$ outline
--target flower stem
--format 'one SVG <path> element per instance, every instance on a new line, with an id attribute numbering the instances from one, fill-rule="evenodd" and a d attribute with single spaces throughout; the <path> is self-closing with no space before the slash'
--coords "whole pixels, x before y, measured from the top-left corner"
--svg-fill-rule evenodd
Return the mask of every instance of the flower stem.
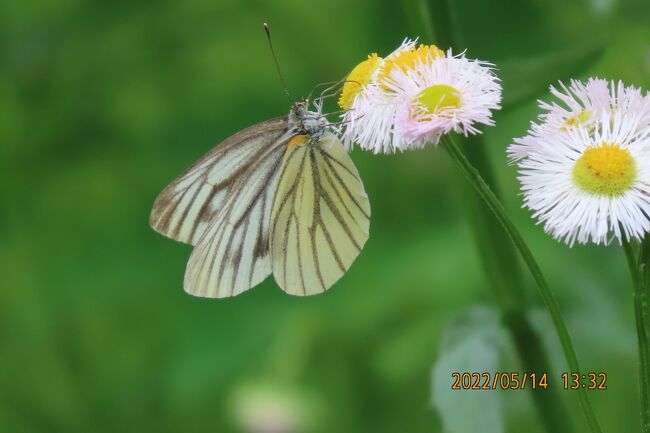
<path id="1" fill-rule="evenodd" d="M 481 200 L 477 200 L 471 186 L 462 182 L 458 184 L 462 191 L 463 203 L 470 221 L 470 225 L 476 240 L 482 264 L 490 287 L 501 312 L 502 322 L 510 334 L 522 366 L 526 371 L 541 374 L 550 371 L 550 362 L 540 337 L 530 322 L 528 315 L 527 300 L 517 255 L 507 235 L 498 228 L 498 223 L 490 210 Z M 461 50 L 466 46 L 460 29 L 458 13 L 451 0 L 402 0 L 412 29 L 427 41 L 434 42 L 440 47 Z M 564 401 L 558 389 L 550 389 L 545 392 L 531 392 L 532 401 L 539 415 L 539 419 L 547 433 L 571 433 L 572 428 Z M 496 182 L 480 136 L 473 136 L 465 141 L 469 161 L 479 169 L 488 185 L 495 186 Z M 496 249 L 500 254 L 491 254 Z M 497 226 L 497 230 L 490 229 Z"/>
<path id="2" fill-rule="evenodd" d="M 477 195 L 470 184 L 466 183 L 464 179 L 460 179 L 459 185 L 467 217 L 477 242 L 477 249 L 491 289 L 501 312 L 502 322 L 510 334 L 523 370 L 540 375 L 551 371 L 550 362 L 538 332 L 533 327 L 528 316 L 528 301 L 516 251 L 508 235 L 500 229 L 500 224 L 492 212 Z M 559 388 L 552 388 L 542 392 L 531 391 L 530 395 L 538 414 L 538 418 L 547 433 L 567 433 L 573 431 L 563 396 Z M 495 188 L 496 181 L 485 151 L 486 147 L 480 136 L 470 136 L 461 143 L 462 151 L 469 161 L 481 174 L 485 181 L 498 198 L 498 192 Z"/>
<path id="3" fill-rule="evenodd" d="M 647 236 L 639 248 L 635 243 L 624 240 L 623 246 L 629 266 L 634 286 L 634 303 L 639 352 L 639 379 L 642 433 L 650 433 L 650 266 L 650 240 Z"/>
<path id="4" fill-rule="evenodd" d="M 573 372 L 581 373 L 576 354 L 570 336 L 556 300 L 549 288 L 537 263 L 522 236 L 507 215 L 504 207 L 474 167 L 470 163 L 449 134 L 442 140 L 442 146 L 448 153 L 461 172 L 467 179 L 495 216 L 514 244 L 533 277 L 553 322 L 557 334 L 560 340 L 569 369 Z M 590 428 L 593 433 L 598 433 L 602 432 L 588 397 L 587 390 L 582 388 L 577 391 L 580 405 Z"/>

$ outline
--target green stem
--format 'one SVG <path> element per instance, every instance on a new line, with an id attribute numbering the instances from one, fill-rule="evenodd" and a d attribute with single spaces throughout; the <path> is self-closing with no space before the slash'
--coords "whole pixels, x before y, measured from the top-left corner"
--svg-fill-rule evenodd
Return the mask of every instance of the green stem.
<path id="1" fill-rule="evenodd" d="M 569 369 L 573 372 L 581 373 L 576 354 L 569 334 L 556 300 L 549 288 L 537 263 L 521 235 L 507 215 L 505 209 L 475 168 L 469 162 L 450 136 L 448 134 L 442 142 L 442 147 L 446 150 L 462 173 L 471 184 L 493 213 L 511 239 L 533 277 L 550 315 L 558 336 L 560 340 Z M 581 388 L 577 391 L 580 405 L 592 432 L 597 433 L 602 432 L 588 397 L 587 390 Z"/>
<path id="2" fill-rule="evenodd" d="M 634 286 L 634 303 L 639 352 L 639 376 L 640 398 L 642 433 L 650 433 L 650 266 L 650 240 L 646 238 L 639 249 L 636 245 L 624 239 L 623 246 L 629 266 Z"/>
<path id="3" fill-rule="evenodd" d="M 464 207 L 477 243 L 482 264 L 495 299 L 501 311 L 502 322 L 507 329 L 513 341 L 523 368 L 527 371 L 542 374 L 550 371 L 550 362 L 542 342 L 527 315 L 527 299 L 516 253 L 508 237 L 503 231 L 489 229 L 499 225 L 491 211 L 476 195 L 469 185 L 462 182 L 458 184 L 461 189 Z M 457 10 L 451 0 L 403 0 L 406 13 L 412 28 L 428 42 L 433 42 L 444 49 L 451 48 L 457 51 L 465 47 Z M 532 392 L 531 397 L 539 416 L 539 420 L 548 433 L 567 433 L 573 430 L 559 389 L 550 389 L 546 392 Z M 474 136 L 466 140 L 466 154 L 470 162 L 479 169 L 488 184 L 495 188 L 496 184 L 481 136 Z M 497 250 L 498 254 L 490 253 Z"/>
<path id="4" fill-rule="evenodd" d="M 524 370 L 540 374 L 550 371 L 550 363 L 542 342 L 527 316 L 527 304 L 518 261 L 510 240 L 503 231 L 489 229 L 489 227 L 498 227 L 498 223 L 489 208 L 481 201 L 476 199 L 475 195 L 465 183 L 459 183 L 463 191 L 464 204 L 470 219 L 470 224 L 478 244 L 478 249 L 489 283 L 501 311 L 502 321 L 510 333 Z M 465 47 L 458 14 L 452 0 L 402 0 L 412 28 L 428 41 L 433 42 L 444 49 L 451 48 L 457 51 Z M 572 430 L 565 405 L 558 389 L 551 389 L 546 392 L 532 392 L 532 400 L 539 414 L 539 419 L 548 433 L 566 433 Z M 475 136 L 468 140 L 468 158 L 483 174 L 489 185 L 496 185 L 481 137 Z M 496 250 L 499 254 L 489 254 Z"/>
<path id="5" fill-rule="evenodd" d="M 633 283 L 635 290 L 641 284 L 640 277 L 639 254 L 639 250 L 638 246 L 634 243 L 627 240 L 624 240 L 622 244 L 625 253 Z"/>
<path id="6" fill-rule="evenodd" d="M 480 247 L 478 248 L 483 266 L 496 299 L 501 309 L 505 311 L 524 310 L 527 302 L 523 279 L 517 258 L 517 254 L 512 247 L 510 240 L 502 231 L 491 229 L 498 223 L 491 211 L 479 198 L 471 186 L 461 178 L 458 183 L 462 193 L 463 202 L 472 229 Z M 486 146 L 479 137 L 473 136 L 460 142 L 461 150 L 469 161 L 481 174 L 484 179 L 498 198 L 498 192 L 495 179 L 485 150 Z M 493 251 L 500 251 L 494 255 Z"/>
<path id="7" fill-rule="evenodd" d="M 478 250 L 489 284 L 501 312 L 502 322 L 510 334 L 522 366 L 525 371 L 540 375 L 551 371 L 550 362 L 541 339 L 527 316 L 527 299 L 517 255 L 507 234 L 499 229 L 500 224 L 491 211 L 477 195 L 470 185 L 463 180 L 459 184 L 467 217 L 470 221 L 470 226 L 477 241 Z M 550 388 L 545 392 L 530 392 L 540 422 L 548 433 L 567 433 L 573 430 L 560 388 Z M 498 197 L 498 192 L 495 188 L 496 182 L 485 150 L 486 146 L 479 136 L 472 136 L 463 141 L 463 151 L 470 163 L 481 173 L 483 178 Z"/>

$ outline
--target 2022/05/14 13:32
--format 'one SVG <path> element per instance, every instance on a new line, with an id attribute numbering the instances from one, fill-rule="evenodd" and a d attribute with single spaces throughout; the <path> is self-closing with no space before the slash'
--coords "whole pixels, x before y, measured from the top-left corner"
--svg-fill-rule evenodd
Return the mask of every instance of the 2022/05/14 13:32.
<path id="1" fill-rule="evenodd" d="M 453 380 L 451 387 L 452 390 L 494 390 L 498 389 L 507 390 L 519 390 L 528 389 L 535 390 L 539 389 L 543 390 L 548 388 L 548 373 L 544 372 L 539 373 L 531 372 L 495 372 L 491 373 L 487 372 L 452 372 L 451 376 Z M 562 380 L 562 388 L 566 390 L 576 390 L 581 388 L 592 390 L 607 390 L 606 382 L 607 378 L 606 373 L 596 373 L 592 372 L 583 374 L 577 373 L 564 372 L 561 376 Z"/>

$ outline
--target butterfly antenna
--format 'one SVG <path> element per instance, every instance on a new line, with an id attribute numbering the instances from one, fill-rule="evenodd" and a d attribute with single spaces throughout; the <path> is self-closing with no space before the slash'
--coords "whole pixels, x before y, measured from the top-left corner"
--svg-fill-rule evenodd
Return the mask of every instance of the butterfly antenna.
<path id="1" fill-rule="evenodd" d="M 311 98 L 314 93 L 317 89 L 339 83 L 339 80 L 335 81 L 330 81 L 316 84 L 311 90 L 307 98 L 307 100 L 311 100 Z"/>
<path id="2" fill-rule="evenodd" d="M 273 47 L 270 31 L 269 25 L 265 22 L 263 25 L 268 40 L 269 46 L 276 68 L 282 86 L 285 93 L 290 100 L 290 101 L 294 101 L 290 94 L 288 90 L 281 71 L 278 60 Z"/>

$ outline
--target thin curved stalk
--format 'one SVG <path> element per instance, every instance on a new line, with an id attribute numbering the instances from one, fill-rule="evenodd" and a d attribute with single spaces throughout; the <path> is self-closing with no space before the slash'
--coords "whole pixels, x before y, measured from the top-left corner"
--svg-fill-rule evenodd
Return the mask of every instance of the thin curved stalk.
<path id="1" fill-rule="evenodd" d="M 458 185 L 470 228 L 473 232 L 482 266 L 486 276 L 488 285 L 501 312 L 502 321 L 512 340 L 522 368 L 526 371 L 540 374 L 552 372 L 549 357 L 537 330 L 532 325 L 528 314 L 530 302 L 526 294 L 522 271 L 518 258 L 518 254 L 506 232 L 502 231 L 500 224 L 492 212 L 478 196 L 472 187 L 458 172 Z M 528 390 L 539 419 L 546 433 L 570 433 L 574 431 L 563 392 L 559 387 L 552 387 L 543 392 Z M 481 136 L 472 136 L 461 143 L 461 150 L 480 174 L 498 199 L 499 195 L 493 170 L 487 157 L 485 144 Z"/>
<path id="2" fill-rule="evenodd" d="M 639 352 L 639 383 L 642 433 L 650 433 L 650 303 L 650 273 L 648 268 L 650 241 L 645 239 L 640 249 L 628 240 L 623 240 L 623 246 L 629 266 L 634 286 L 634 303 L 638 342 Z"/>
<path id="3" fill-rule="evenodd" d="M 576 354 L 569 334 L 558 304 L 547 284 L 539 266 L 523 238 L 508 216 L 502 204 L 482 178 L 478 172 L 469 162 L 449 134 L 443 138 L 442 145 L 457 166 L 493 213 L 512 241 L 533 277 L 549 313 L 560 341 L 569 368 L 572 372 L 581 373 Z M 589 399 L 586 389 L 580 388 L 578 392 L 579 402 L 588 424 L 593 433 L 602 433 Z"/>
<path id="4" fill-rule="evenodd" d="M 527 314 L 527 302 L 516 251 L 506 233 L 491 229 L 499 224 L 488 207 L 482 201 L 477 200 L 471 186 L 460 183 L 461 195 L 468 217 L 470 228 L 473 232 L 479 254 L 489 287 L 501 312 L 502 322 L 510 334 L 522 366 L 526 371 L 540 373 L 551 371 L 549 357 L 543 345 L 538 331 L 534 329 Z M 457 51 L 466 47 L 459 22 L 458 12 L 451 0 L 402 0 L 412 30 L 426 41 L 444 48 L 452 48 Z M 559 389 L 548 389 L 547 392 L 530 392 L 539 419 L 547 433 L 569 433 L 573 431 L 564 399 Z M 466 144 L 466 154 L 471 164 L 478 168 L 487 184 L 491 186 L 498 198 L 495 181 L 490 163 L 485 156 L 485 149 L 480 136 L 473 136 Z M 498 249 L 499 254 L 489 254 L 489 246 Z"/>

